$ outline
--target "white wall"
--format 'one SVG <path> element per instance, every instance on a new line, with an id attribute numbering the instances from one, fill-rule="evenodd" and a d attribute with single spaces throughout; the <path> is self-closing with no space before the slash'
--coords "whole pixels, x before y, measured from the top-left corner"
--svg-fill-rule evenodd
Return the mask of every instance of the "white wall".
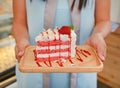
<path id="1" fill-rule="evenodd" d="M 120 23 L 120 0 L 111 0 L 111 21 L 115 22 Z"/>

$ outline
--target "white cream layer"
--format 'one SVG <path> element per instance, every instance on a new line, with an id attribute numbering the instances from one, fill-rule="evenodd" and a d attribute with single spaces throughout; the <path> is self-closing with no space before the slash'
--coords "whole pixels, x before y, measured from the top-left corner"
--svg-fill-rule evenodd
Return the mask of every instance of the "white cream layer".
<path id="1" fill-rule="evenodd" d="M 40 33 L 35 39 L 36 43 L 38 41 L 46 41 L 50 40 L 48 41 L 52 40 L 56 40 L 54 39 L 58 40 L 61 39 L 59 40 L 65 41 L 69 41 L 70 39 L 68 35 L 66 34 L 60 34 L 59 36 L 59 33 L 57 29 L 53 30 L 49 29 L 48 30 Z"/>
<path id="2" fill-rule="evenodd" d="M 47 50 L 49 47 L 50 50 L 61 49 L 65 49 L 70 47 L 70 45 L 62 45 L 58 46 L 59 45 L 55 46 L 48 46 L 42 47 L 36 46 L 36 50 Z"/>
<path id="3" fill-rule="evenodd" d="M 51 57 L 55 57 L 60 55 L 61 56 L 66 56 L 67 57 L 68 56 L 68 52 L 59 52 L 61 53 L 58 52 L 56 53 L 44 54 L 37 54 L 37 57 L 40 58 L 49 58 L 49 55 Z"/>

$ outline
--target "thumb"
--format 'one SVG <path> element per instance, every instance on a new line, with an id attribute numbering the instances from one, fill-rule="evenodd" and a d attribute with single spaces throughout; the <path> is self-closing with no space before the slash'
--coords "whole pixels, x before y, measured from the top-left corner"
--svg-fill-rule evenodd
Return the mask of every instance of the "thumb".
<path id="1" fill-rule="evenodd" d="M 100 48 L 101 47 L 97 48 L 97 51 L 98 55 L 102 62 L 106 61 L 105 60 L 105 59 L 106 53 L 105 55 L 106 49 L 102 49 L 102 47 Z"/>
<path id="2" fill-rule="evenodd" d="M 18 52 L 18 57 L 22 57 L 24 53 L 24 50 L 22 50 Z"/>
<path id="3" fill-rule="evenodd" d="M 18 62 L 19 62 L 24 53 L 24 50 L 20 50 L 18 53 L 17 58 L 18 56 Z"/>

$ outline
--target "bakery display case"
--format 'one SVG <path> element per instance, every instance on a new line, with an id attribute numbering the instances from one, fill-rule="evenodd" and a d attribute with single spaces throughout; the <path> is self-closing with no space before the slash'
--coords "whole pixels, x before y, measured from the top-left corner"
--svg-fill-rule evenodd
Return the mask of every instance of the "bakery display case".
<path id="1" fill-rule="evenodd" d="M 6 70 L 7 69 L 8 69 L 14 66 L 16 61 L 15 58 L 14 48 L 15 44 L 14 38 L 12 36 L 8 36 L 8 37 L 0 40 L 0 73 Z"/>
<path id="2" fill-rule="evenodd" d="M 11 32 L 12 24 L 13 17 L 12 14 L 0 14 L 0 88 L 3 87 L 3 88 L 8 85 L 15 81 L 15 66 L 16 62 L 14 49 L 15 45 L 15 41 L 13 37 Z M 14 80 L 13 78 L 14 76 Z"/>
<path id="3" fill-rule="evenodd" d="M 14 71 L 16 59 L 15 58 L 14 48 L 15 44 L 14 38 L 10 35 L 8 37 L 1 39 L 0 40 L 0 82 L 6 81 L 5 80 L 10 78 L 11 77 L 15 75 L 15 71 Z"/>

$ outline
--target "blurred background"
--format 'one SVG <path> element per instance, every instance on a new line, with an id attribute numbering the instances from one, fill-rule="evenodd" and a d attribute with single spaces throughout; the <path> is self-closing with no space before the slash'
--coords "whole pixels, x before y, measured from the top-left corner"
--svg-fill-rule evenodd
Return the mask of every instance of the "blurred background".
<path id="1" fill-rule="evenodd" d="M 16 78 L 15 73 L 15 64 L 16 62 L 15 55 L 14 51 L 15 41 L 11 33 L 12 24 L 13 20 L 12 7 L 12 0 L 0 0 L 0 88 L 17 88 Z M 105 60 L 104 64 L 104 68 L 102 72 L 98 73 L 98 88 L 120 88 L 120 68 L 120 33 L 120 26 L 119 28 L 120 20 L 120 0 L 111 0 L 111 21 L 112 31 L 105 39 L 108 46 L 106 62 Z"/>
<path id="2" fill-rule="evenodd" d="M 14 51 L 14 47 L 15 43 L 14 39 L 11 34 L 12 23 L 13 19 L 12 8 L 12 0 L 0 0 L 0 88 L 3 88 L 9 85 L 10 85 L 16 81 L 15 72 L 15 63 L 16 61 Z M 17 88 L 16 86 L 15 88 Z"/>

